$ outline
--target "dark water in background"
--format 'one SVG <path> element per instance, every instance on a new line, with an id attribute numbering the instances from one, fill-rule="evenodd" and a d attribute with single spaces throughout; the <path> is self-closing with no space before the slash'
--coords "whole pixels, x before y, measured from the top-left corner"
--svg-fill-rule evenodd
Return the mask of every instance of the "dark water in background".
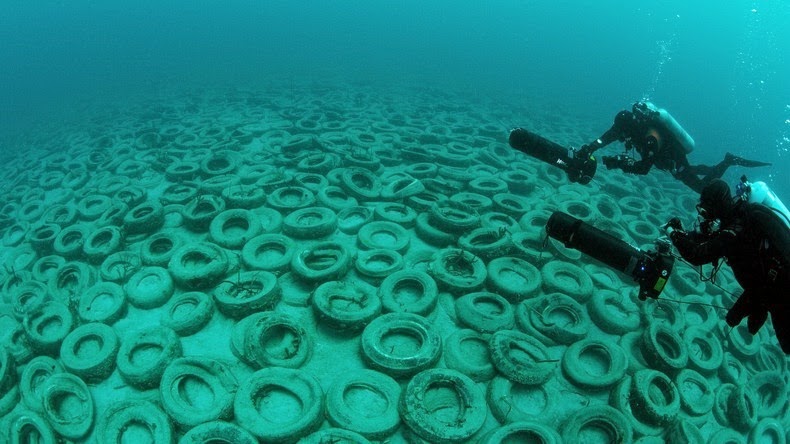
<path id="1" fill-rule="evenodd" d="M 713 163 L 728 150 L 775 163 L 773 168 L 748 171 L 754 180 L 766 179 L 786 202 L 790 201 L 790 64 L 787 59 L 790 48 L 790 3 L 781 1 L 661 1 L 626 2 L 536 1 L 314 1 L 35 1 L 7 0 L 0 21 L 0 142 L 41 122 L 74 114 L 85 101 L 108 100 L 121 103 L 126 99 L 164 95 L 170 90 L 194 86 L 256 85 L 271 79 L 305 82 L 338 80 L 377 84 L 424 85 L 463 90 L 500 101 L 505 107 L 528 95 L 573 107 L 604 131 L 615 113 L 644 96 L 669 110 L 697 140 L 691 162 Z M 13 143 L 5 142 L 0 149 L 14 149 Z"/>

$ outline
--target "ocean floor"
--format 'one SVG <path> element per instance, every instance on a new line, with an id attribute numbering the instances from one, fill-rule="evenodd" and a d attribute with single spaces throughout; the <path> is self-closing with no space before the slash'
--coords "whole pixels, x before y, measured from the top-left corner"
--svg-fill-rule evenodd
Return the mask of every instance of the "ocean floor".
<path id="1" fill-rule="evenodd" d="M 552 212 L 563 211 L 645 251 L 653 249 L 662 224 L 675 215 L 692 227 L 697 196 L 660 170 L 638 178 L 601 167 L 590 185 L 571 184 L 561 171 L 514 151 L 506 144 L 509 127 L 519 125 L 563 145 L 580 145 L 603 132 L 582 117 L 533 98 L 514 108 L 437 90 L 391 90 L 345 84 L 262 90 L 204 90 L 82 114 L 67 125 L 57 122 L 15 139 L 0 172 L 0 285 L 0 431 L 3 442 L 198 442 L 469 442 L 717 442 L 786 442 L 789 425 L 787 358 L 777 346 L 770 322 L 753 338 L 743 326 L 729 330 L 723 317 L 740 289 L 725 264 L 714 281 L 679 259 L 659 300 L 638 301 L 635 281 L 545 235 L 544 225 Z"/>

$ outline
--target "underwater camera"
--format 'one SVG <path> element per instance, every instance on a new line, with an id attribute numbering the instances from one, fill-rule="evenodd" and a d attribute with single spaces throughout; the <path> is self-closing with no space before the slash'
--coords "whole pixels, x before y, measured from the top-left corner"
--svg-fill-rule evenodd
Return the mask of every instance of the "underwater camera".
<path id="1" fill-rule="evenodd" d="M 522 128 L 516 128 L 511 131 L 509 138 L 509 143 L 511 147 L 528 155 L 565 171 L 570 181 L 586 184 L 592 180 L 597 168 L 597 163 L 594 157 L 590 156 L 584 157 L 575 157 L 574 152 L 562 146 L 539 135 Z"/>
<path id="2" fill-rule="evenodd" d="M 639 285 L 639 299 L 644 300 L 649 297 L 656 299 L 663 290 L 668 280 L 674 264 L 674 258 L 670 252 L 670 246 L 668 242 L 656 241 L 656 251 L 643 251 L 568 214 L 557 211 L 552 214 L 546 224 L 547 235 L 562 242 L 566 247 L 575 249 L 602 262 L 612 268 L 633 278 Z"/>

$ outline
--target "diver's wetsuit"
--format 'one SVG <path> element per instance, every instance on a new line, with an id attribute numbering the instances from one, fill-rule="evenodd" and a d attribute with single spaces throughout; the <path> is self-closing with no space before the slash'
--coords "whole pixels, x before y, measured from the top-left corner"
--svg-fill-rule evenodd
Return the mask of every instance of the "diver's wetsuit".
<path id="1" fill-rule="evenodd" d="M 783 245 L 773 245 L 777 238 L 768 243 L 767 233 L 787 233 L 787 227 L 772 210 L 762 205 L 740 202 L 735 205 L 731 217 L 722 222 L 719 230 L 711 234 L 674 230 L 669 237 L 685 260 L 695 265 L 711 263 L 724 257 L 744 291 L 725 317 L 729 326 L 736 326 L 748 315 L 748 330 L 754 334 L 760 329 L 770 312 L 777 338 L 784 352 L 790 354 L 790 275 L 787 262 L 788 247 L 785 234 Z"/>
<path id="2" fill-rule="evenodd" d="M 689 164 L 685 150 L 664 128 L 657 124 L 643 103 L 639 102 L 633 105 L 632 111 L 622 111 L 618 113 L 611 128 L 599 138 L 581 148 L 584 159 L 597 150 L 615 141 L 624 142 L 627 150 L 635 148 L 640 155 L 640 161 L 625 155 L 602 158 L 603 162 L 609 169 L 618 168 L 630 174 L 646 175 L 654 164 L 657 168 L 668 172 L 695 191 L 699 193 L 703 187 L 714 179 L 721 177 L 729 166 L 736 164 L 741 158 L 729 155 L 715 166 Z"/>

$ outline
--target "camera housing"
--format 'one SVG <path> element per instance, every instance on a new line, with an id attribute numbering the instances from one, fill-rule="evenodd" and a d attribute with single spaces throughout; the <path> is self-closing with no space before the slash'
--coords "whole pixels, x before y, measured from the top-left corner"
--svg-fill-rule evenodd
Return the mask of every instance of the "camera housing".
<path id="1" fill-rule="evenodd" d="M 629 244 L 566 213 L 558 211 L 552 214 L 546 224 L 547 235 L 562 242 L 566 247 L 575 249 L 630 277 L 639 284 L 639 299 L 644 300 L 648 298 L 657 299 L 666 285 L 674 265 L 674 259 L 666 242 L 657 241 L 656 251 L 644 251 Z"/>

